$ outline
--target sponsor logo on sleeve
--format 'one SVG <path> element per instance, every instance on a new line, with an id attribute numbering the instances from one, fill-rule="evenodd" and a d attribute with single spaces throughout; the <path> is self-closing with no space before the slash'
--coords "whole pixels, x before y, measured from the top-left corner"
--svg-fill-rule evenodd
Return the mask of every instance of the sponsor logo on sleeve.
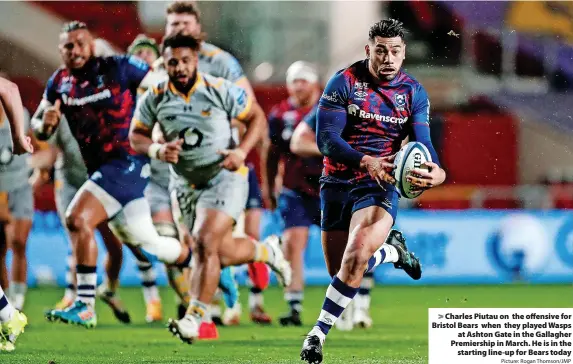
<path id="1" fill-rule="evenodd" d="M 340 103 L 340 97 L 337 91 L 333 91 L 331 94 L 323 93 L 322 95 L 322 99 L 324 99 L 332 103 Z"/>

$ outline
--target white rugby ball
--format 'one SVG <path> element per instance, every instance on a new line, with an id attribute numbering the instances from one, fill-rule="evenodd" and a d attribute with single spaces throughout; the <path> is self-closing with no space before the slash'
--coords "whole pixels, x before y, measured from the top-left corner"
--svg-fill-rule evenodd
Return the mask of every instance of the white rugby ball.
<path id="1" fill-rule="evenodd" d="M 395 167 L 394 174 L 396 181 L 396 185 L 402 197 L 410 199 L 418 197 L 424 191 L 413 191 L 411 185 L 406 179 L 413 169 L 418 168 L 423 168 L 428 169 L 422 164 L 431 160 L 431 156 L 426 146 L 419 142 L 409 142 L 401 148 L 399 152 L 396 155 L 394 162 Z"/>

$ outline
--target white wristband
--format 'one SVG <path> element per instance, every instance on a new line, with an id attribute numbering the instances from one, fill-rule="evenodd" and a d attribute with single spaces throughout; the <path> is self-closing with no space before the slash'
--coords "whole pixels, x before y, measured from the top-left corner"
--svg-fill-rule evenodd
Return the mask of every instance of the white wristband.
<path id="1" fill-rule="evenodd" d="M 149 157 L 155 159 L 159 159 L 159 150 L 160 150 L 162 145 L 159 143 L 153 143 L 149 146 L 148 151 L 148 153 L 147 153 Z"/>

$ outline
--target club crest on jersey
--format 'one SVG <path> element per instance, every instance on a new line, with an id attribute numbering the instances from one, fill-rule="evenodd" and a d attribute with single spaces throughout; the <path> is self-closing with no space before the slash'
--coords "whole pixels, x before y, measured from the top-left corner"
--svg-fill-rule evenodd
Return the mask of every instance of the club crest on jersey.
<path id="1" fill-rule="evenodd" d="M 365 91 L 368 87 L 368 83 L 364 82 L 357 82 L 356 81 L 355 86 L 356 91 L 354 93 L 355 96 L 357 101 L 364 101 L 368 95 L 366 91 Z"/>
<path id="2" fill-rule="evenodd" d="M 350 104 L 348 107 L 348 114 L 352 115 L 353 116 L 357 116 L 360 110 L 359 106 L 358 106 L 354 104 Z"/>
<path id="3" fill-rule="evenodd" d="M 402 94 L 395 94 L 394 99 L 395 104 L 396 108 L 400 111 L 404 111 L 404 107 L 406 103 L 406 95 Z"/>

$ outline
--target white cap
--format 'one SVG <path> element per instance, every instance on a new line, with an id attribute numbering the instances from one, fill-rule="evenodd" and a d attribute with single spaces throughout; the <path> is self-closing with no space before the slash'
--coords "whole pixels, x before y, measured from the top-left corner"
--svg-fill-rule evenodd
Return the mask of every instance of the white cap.
<path id="1" fill-rule="evenodd" d="M 318 80 L 318 73 L 315 67 L 310 63 L 303 61 L 296 61 L 287 69 L 286 76 L 286 80 L 287 84 L 292 84 L 295 80 L 300 79 L 308 81 L 310 83 L 316 83 Z"/>

